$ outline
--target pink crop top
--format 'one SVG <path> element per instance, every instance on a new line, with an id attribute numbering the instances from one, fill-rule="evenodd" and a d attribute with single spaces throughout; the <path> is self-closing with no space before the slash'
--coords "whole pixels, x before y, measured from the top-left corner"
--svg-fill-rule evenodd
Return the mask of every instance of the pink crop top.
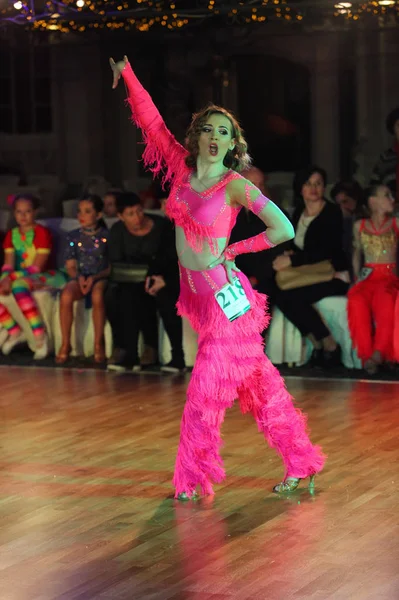
<path id="1" fill-rule="evenodd" d="M 229 238 L 241 207 L 234 207 L 229 205 L 226 200 L 226 185 L 234 179 L 240 178 L 239 174 L 233 171 L 228 171 L 221 181 L 202 193 L 197 192 L 192 188 L 190 183 L 192 172 L 181 182 L 173 186 L 166 207 L 166 212 L 176 225 L 184 229 L 186 238 L 190 246 L 196 251 L 200 251 L 205 239 L 209 244 L 212 252 L 217 252 L 216 238 Z"/>
<path id="2" fill-rule="evenodd" d="M 167 128 L 159 112 L 148 93 L 143 87 L 135 75 L 128 62 L 122 72 L 128 93 L 128 102 L 132 111 L 132 118 L 136 125 L 141 128 L 146 146 L 143 156 L 144 163 L 156 176 L 163 172 L 163 183 L 170 182 L 172 187 L 166 206 L 166 213 L 179 227 L 183 228 L 188 244 L 197 252 L 201 251 L 204 241 L 208 242 L 212 253 L 217 254 L 217 238 L 229 238 L 241 207 L 230 206 L 227 202 L 226 189 L 231 180 L 245 179 L 235 171 L 228 171 L 221 181 L 202 193 L 196 192 L 191 185 L 192 170 L 184 163 L 188 153 Z M 246 206 L 258 215 L 269 200 L 254 185 L 246 181 L 245 186 Z"/>

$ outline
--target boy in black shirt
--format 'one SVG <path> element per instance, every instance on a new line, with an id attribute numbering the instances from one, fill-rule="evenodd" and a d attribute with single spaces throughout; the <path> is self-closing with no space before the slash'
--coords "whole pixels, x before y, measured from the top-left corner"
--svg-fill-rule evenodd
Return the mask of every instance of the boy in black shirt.
<path id="1" fill-rule="evenodd" d="M 117 209 L 120 220 L 112 226 L 108 240 L 109 257 L 111 266 L 110 288 L 108 292 L 107 313 L 111 324 L 116 345 L 124 350 L 125 355 L 122 361 L 112 362 L 107 366 L 109 370 L 123 371 L 128 370 L 141 371 L 138 353 L 138 342 L 139 332 L 145 330 L 145 341 L 153 350 L 154 362 L 157 362 L 158 332 L 155 300 L 149 297 L 145 290 L 145 281 L 149 265 L 157 250 L 160 241 L 163 224 L 163 217 L 144 214 L 139 198 L 135 193 L 127 192 L 117 196 Z"/>
<path id="2" fill-rule="evenodd" d="M 136 372 L 141 370 L 138 354 L 138 341 L 139 331 L 143 332 L 147 347 L 153 349 L 154 362 L 157 362 L 158 335 L 156 311 L 158 307 L 173 348 L 179 335 L 174 335 L 174 318 L 179 319 L 181 329 L 181 320 L 176 314 L 176 308 L 168 302 L 173 282 L 168 272 L 173 270 L 173 257 L 167 267 L 163 258 L 170 255 L 168 236 L 164 234 L 169 224 L 164 217 L 145 214 L 137 195 L 130 192 L 120 194 L 117 198 L 118 215 L 120 220 L 111 227 L 108 243 L 111 268 L 111 284 L 109 293 L 108 314 L 115 338 L 124 351 L 125 356 L 122 360 L 108 365 L 108 369 L 119 371 L 132 370 Z M 163 275 L 165 284 L 165 290 L 152 286 L 158 279 L 146 279 L 154 275 Z M 177 257 L 175 266 L 177 270 Z"/>

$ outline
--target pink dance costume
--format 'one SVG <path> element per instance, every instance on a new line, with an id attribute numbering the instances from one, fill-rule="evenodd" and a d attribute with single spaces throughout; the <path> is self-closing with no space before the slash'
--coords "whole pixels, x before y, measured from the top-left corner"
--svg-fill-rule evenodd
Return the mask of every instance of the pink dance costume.
<path id="1" fill-rule="evenodd" d="M 228 282 L 225 268 L 220 265 L 208 270 L 194 271 L 180 265 L 180 295 L 177 305 L 179 314 L 187 318 L 194 330 L 198 331 L 198 351 L 189 386 L 181 424 L 181 433 L 173 481 L 176 498 L 182 494 L 193 498 L 199 485 L 203 494 L 213 494 L 213 483 L 222 481 L 225 476 L 220 450 L 222 443 L 220 431 L 226 410 L 238 397 L 242 413 L 251 412 L 271 447 L 275 448 L 282 458 L 285 466 L 285 477 L 304 478 L 314 475 L 322 469 L 325 459 L 320 447 L 312 445 L 307 434 L 305 417 L 294 405 L 281 376 L 265 355 L 261 333 L 270 321 L 266 311 L 266 297 L 253 290 L 247 278 L 240 272 L 236 272 L 252 308 L 233 322 L 228 320 L 213 295 Z M 240 208 L 228 205 L 226 197 L 226 186 L 234 179 L 242 179 L 245 184 L 247 207 L 258 215 L 268 201 L 257 188 L 245 180 L 236 172 L 231 170 L 215 185 L 201 194 L 193 190 L 190 181 L 193 170 L 186 166 L 185 159 L 189 154 L 175 139 L 166 126 L 151 99 L 127 64 L 122 72 L 127 88 L 134 122 L 142 129 L 146 146 L 143 159 L 156 175 L 164 169 L 164 181 L 170 181 L 172 186 L 166 209 L 168 215 L 184 232 L 187 242 L 192 249 L 199 253 L 207 241 L 213 254 L 217 255 L 217 238 L 229 238 Z M 272 246 L 264 233 L 238 244 L 244 244 L 247 252 Z M 226 251 L 234 257 L 234 244 Z"/>

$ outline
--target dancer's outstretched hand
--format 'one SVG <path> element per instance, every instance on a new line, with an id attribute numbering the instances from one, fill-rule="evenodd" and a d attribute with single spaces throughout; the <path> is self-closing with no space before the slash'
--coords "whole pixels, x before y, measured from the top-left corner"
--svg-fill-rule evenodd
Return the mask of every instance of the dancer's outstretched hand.
<path id="1" fill-rule="evenodd" d="M 128 58 L 125 54 L 123 61 L 119 61 L 115 63 L 114 59 L 111 57 L 109 60 L 111 68 L 113 72 L 113 82 L 112 89 L 115 89 L 117 86 L 122 72 L 124 68 L 128 62 Z"/>
<path id="2" fill-rule="evenodd" d="M 208 267 L 210 269 L 215 267 L 218 265 L 222 264 L 225 268 L 228 280 L 231 283 L 233 283 L 234 277 L 233 271 L 237 272 L 241 272 L 240 271 L 235 264 L 235 262 L 230 260 L 227 260 L 223 254 L 219 257 L 219 258 L 211 263 Z"/>

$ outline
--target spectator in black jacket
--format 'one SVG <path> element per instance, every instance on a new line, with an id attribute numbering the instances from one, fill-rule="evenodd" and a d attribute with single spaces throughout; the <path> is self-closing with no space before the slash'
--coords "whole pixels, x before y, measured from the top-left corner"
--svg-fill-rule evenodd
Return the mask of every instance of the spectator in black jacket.
<path id="1" fill-rule="evenodd" d="M 145 292 L 145 282 L 149 266 L 158 249 L 166 220 L 162 216 L 144 214 L 138 195 L 128 191 L 117 196 L 117 209 L 120 220 L 111 227 L 108 240 L 108 248 L 111 267 L 110 287 L 106 298 L 107 314 L 111 324 L 116 345 L 124 351 L 124 358 L 111 361 L 108 366 L 109 370 L 123 371 L 127 370 L 140 371 L 142 366 L 158 363 L 158 332 L 155 300 Z M 147 350 L 151 350 L 152 359 L 139 360 L 138 351 L 138 335 L 142 330 Z"/>
<path id="2" fill-rule="evenodd" d="M 347 260 L 343 248 L 343 218 L 340 208 L 324 199 L 326 180 L 326 172 L 315 165 L 295 175 L 294 189 L 298 202 L 293 218 L 293 223 L 296 234 L 291 250 L 276 258 L 273 264 L 277 272 L 291 266 L 311 265 L 326 260 L 331 260 L 336 274 L 328 281 L 288 290 L 278 290 L 275 299 L 276 304 L 290 321 L 299 329 L 303 336 L 308 336 L 314 345 L 313 364 L 323 364 L 327 366 L 338 363 L 340 358 L 340 349 L 313 304 L 325 297 L 346 295 L 349 285 L 349 276 Z"/>

